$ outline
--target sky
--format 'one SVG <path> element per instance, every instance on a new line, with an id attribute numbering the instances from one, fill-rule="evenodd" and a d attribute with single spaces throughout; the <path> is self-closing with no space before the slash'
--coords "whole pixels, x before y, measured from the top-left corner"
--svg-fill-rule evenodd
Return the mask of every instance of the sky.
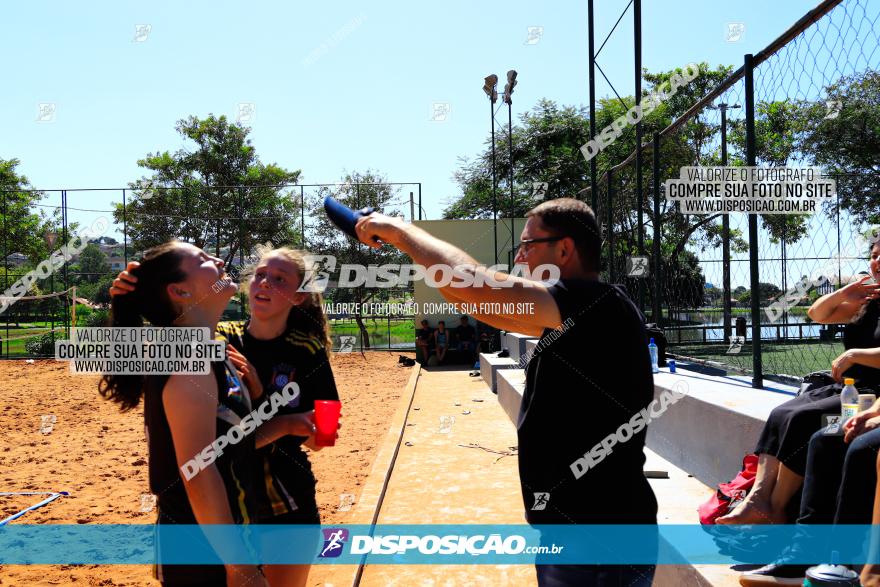
<path id="1" fill-rule="evenodd" d="M 495 72 L 503 83 L 507 69 L 517 69 L 519 82 L 513 95 L 515 117 L 545 98 L 576 106 L 588 103 L 587 2 L 446 2 L 437 3 L 385 2 L 283 3 L 279 2 L 19 3 L 5 5 L 0 31 L 6 81 L 0 100 L 0 158 L 21 160 L 20 169 L 37 189 L 120 188 L 141 175 L 136 161 L 153 151 L 176 150 L 185 144 L 174 129 L 176 120 L 192 115 L 224 114 L 235 120 L 242 104 L 253 104 L 250 136 L 262 161 L 301 170 L 303 183 L 336 183 L 345 171 L 375 169 L 397 182 L 420 182 L 426 217 L 439 218 L 446 203 L 461 194 L 452 178 L 460 156 L 476 156 L 489 130 L 488 99 L 481 89 L 484 76 Z M 643 65 L 652 71 L 699 61 L 740 65 L 744 53 L 758 51 L 816 3 L 796 0 L 773 3 L 751 0 L 732 3 L 664 0 L 643 3 Z M 632 14 L 629 10 L 598 58 L 601 67 L 621 93 L 632 93 Z M 603 40 L 627 3 L 619 0 L 596 0 L 596 35 Z M 116 194 L 88 193 L 70 196 L 70 204 L 106 205 Z M 738 43 L 725 39 L 728 22 L 742 22 L 746 29 Z M 433 121 L 434 103 L 449 104 L 445 121 Z M 528 27 L 544 27 L 539 38 L 529 42 Z M 612 93 L 603 79 L 597 81 L 598 96 Z M 40 116 L 40 104 L 53 104 L 54 113 Z"/>

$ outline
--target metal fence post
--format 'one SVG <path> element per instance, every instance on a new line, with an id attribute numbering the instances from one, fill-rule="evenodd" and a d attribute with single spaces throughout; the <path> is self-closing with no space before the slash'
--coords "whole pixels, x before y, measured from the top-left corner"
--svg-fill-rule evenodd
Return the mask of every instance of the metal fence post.
<path id="1" fill-rule="evenodd" d="M 589 89 L 589 111 L 590 141 L 596 136 L 596 127 L 595 120 L 596 116 L 595 105 L 595 62 L 594 39 L 594 4 L 593 0 L 588 0 L 588 67 Z M 597 165 L 596 157 L 592 157 L 589 161 L 590 175 L 591 203 L 592 209 L 596 212 L 598 204 Z"/>
<path id="2" fill-rule="evenodd" d="M 654 288 L 652 316 L 653 322 L 660 326 L 662 318 L 661 309 L 661 266 L 662 262 L 661 253 L 660 190 L 660 132 L 655 132 L 653 136 L 653 192 L 654 199 L 653 238 L 653 266 Z"/>
<path id="3" fill-rule="evenodd" d="M 67 208 L 67 191 L 63 189 L 61 193 L 62 197 L 63 243 L 69 243 Z M 70 335 L 69 331 L 70 325 L 70 317 L 68 312 L 68 308 L 65 296 L 64 311 L 65 337 L 69 339 Z M 68 265 L 66 262 L 63 266 L 64 285 L 65 293 L 69 288 L 68 269 Z"/>
<path id="4" fill-rule="evenodd" d="M 123 228 L 124 250 L 124 260 L 125 266 L 127 269 L 128 259 L 128 250 L 127 227 L 127 214 L 126 210 L 127 206 L 126 195 L 126 189 L 122 189 L 122 201 L 123 207 L 122 211 L 123 219 Z"/>
<path id="5" fill-rule="evenodd" d="M 758 220 L 756 214 L 748 214 L 751 301 L 753 374 L 752 385 L 755 388 L 763 388 L 761 345 L 758 241 Z M 754 67 L 752 54 L 746 54 L 744 60 L 746 147 L 746 164 L 751 167 L 756 165 L 755 106 L 754 101 Z"/>
<path id="6" fill-rule="evenodd" d="M 722 292 L 723 298 L 722 302 L 723 314 L 723 343 L 729 342 L 732 334 L 731 280 L 730 269 L 730 215 L 725 213 L 722 217 Z M 721 118 L 721 166 L 728 166 L 727 140 L 727 104 L 720 106 Z"/>
<path id="7" fill-rule="evenodd" d="M 644 224 L 642 172 L 642 149 L 643 131 L 641 118 L 636 125 L 636 158 L 635 162 L 636 178 L 635 182 L 637 209 L 637 232 L 638 254 L 644 256 Z M 635 62 L 634 66 L 635 82 L 635 101 L 636 105 L 641 105 L 642 81 L 642 40 L 641 17 L 641 0 L 635 0 L 633 4 L 634 38 L 634 52 Z M 645 305 L 645 289 L 643 279 L 638 279 L 637 284 L 637 294 L 639 309 L 644 313 Z"/>
<path id="8" fill-rule="evenodd" d="M 608 254 L 608 279 L 609 283 L 614 283 L 615 276 L 614 265 L 614 242 L 613 219 L 613 193 L 614 189 L 613 178 L 613 169 L 609 168 L 607 172 L 607 206 L 608 210 L 607 215 Z"/>
<path id="9" fill-rule="evenodd" d="M 3 252 L 4 274 L 4 293 L 8 288 L 9 257 L 8 244 L 8 230 L 7 226 L 8 218 L 8 198 L 7 191 L 3 189 L 3 235 L 4 247 Z M 9 357 L 10 344 L 9 325 L 9 318 L 7 315 L 5 322 L 6 358 Z M 3 348 L 0 348 L 1 353 Z"/>

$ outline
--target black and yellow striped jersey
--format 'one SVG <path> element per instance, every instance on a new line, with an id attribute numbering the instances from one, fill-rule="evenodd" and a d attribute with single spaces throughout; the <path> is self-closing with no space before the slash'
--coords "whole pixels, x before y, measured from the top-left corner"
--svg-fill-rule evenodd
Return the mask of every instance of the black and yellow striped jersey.
<path id="1" fill-rule="evenodd" d="M 290 382 L 295 382 L 299 387 L 299 395 L 279 410 L 279 414 L 313 411 L 315 400 L 339 400 L 327 350 L 319 338 L 291 327 L 276 339 L 258 340 L 247 332 L 247 321 L 221 322 L 216 329 L 218 338 L 225 340 L 239 351 L 254 365 L 263 386 L 263 396 L 254 402 L 255 409 Z M 307 457 L 301 446 L 306 438 L 286 436 L 257 451 L 256 476 L 257 481 L 255 490 L 258 517 L 262 519 L 296 511 L 304 504 L 314 504 L 315 480 Z"/>

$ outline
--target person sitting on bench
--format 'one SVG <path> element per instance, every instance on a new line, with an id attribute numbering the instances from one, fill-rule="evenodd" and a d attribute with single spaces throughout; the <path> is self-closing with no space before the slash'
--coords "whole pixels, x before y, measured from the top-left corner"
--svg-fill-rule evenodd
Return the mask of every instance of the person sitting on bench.
<path id="1" fill-rule="evenodd" d="M 422 359 L 423 364 L 427 364 L 431 353 L 431 349 L 434 340 L 433 331 L 430 327 L 427 319 L 423 319 L 421 322 L 421 328 L 416 330 L 416 343 L 417 349 L 421 351 Z"/>
<path id="2" fill-rule="evenodd" d="M 843 342 L 846 350 L 832 362 L 832 374 L 837 383 L 813 387 L 773 409 L 768 418 L 754 452 L 760 457 L 754 486 L 745 499 L 730 513 L 717 519 L 716 524 L 752 524 L 783 523 L 787 521 L 786 509 L 790 500 L 802 486 L 807 464 L 807 446 L 812 435 L 822 427 L 822 414 L 840 412 L 840 395 L 844 377 L 853 377 L 860 392 L 865 393 L 870 389 L 880 392 L 880 364 L 873 359 L 872 350 L 880 346 L 880 283 L 880 242 L 873 242 L 868 261 L 870 274 L 816 300 L 806 314 L 817 324 L 845 324 Z"/>
<path id="3" fill-rule="evenodd" d="M 456 330 L 456 334 L 458 342 L 457 349 L 462 355 L 464 360 L 469 363 L 473 361 L 475 348 L 476 348 L 475 340 L 476 336 L 474 327 L 469 324 L 469 320 L 467 316 L 463 315 L 460 319 L 460 324 Z"/>
<path id="4" fill-rule="evenodd" d="M 438 324 L 437 330 L 434 331 L 434 336 L 435 346 L 438 364 L 442 364 L 445 359 L 449 344 L 449 333 L 446 329 L 445 322 L 441 320 Z"/>

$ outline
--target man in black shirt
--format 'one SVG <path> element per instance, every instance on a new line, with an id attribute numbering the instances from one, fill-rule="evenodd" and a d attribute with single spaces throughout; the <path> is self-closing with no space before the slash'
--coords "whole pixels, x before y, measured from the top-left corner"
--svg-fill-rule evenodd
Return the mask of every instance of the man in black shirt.
<path id="1" fill-rule="evenodd" d="M 646 426 L 632 426 L 629 422 L 652 403 L 654 390 L 646 337 L 640 313 L 620 288 L 599 281 L 600 233 L 594 213 L 586 204 L 570 197 L 543 202 L 527 214 L 528 219 L 522 233 L 515 263 L 527 265 L 533 275 L 540 266 L 557 267 L 561 279 L 551 286 L 483 268 L 465 252 L 399 219 L 373 214 L 359 219 L 356 229 L 361 241 L 373 247 L 390 244 L 411 256 L 414 262 L 425 266 L 445 264 L 458 269 L 459 279 L 471 281 L 469 287 L 444 287 L 439 290 L 448 301 L 471 304 L 515 304 L 516 314 L 471 314 L 496 328 L 541 337 L 526 370 L 526 387 L 518 420 L 519 469 L 526 519 L 531 524 L 656 524 L 657 501 L 643 473 Z M 654 565 L 541 565 L 537 567 L 539 586 L 581 585 L 651 585 Z M 618 443 L 604 451 L 602 441 L 616 434 Z"/>
<path id="2" fill-rule="evenodd" d="M 474 359 L 475 345 L 475 328 L 469 324 L 468 316 L 461 316 L 459 325 L 456 330 L 456 334 L 458 342 L 458 351 L 461 352 L 466 361 L 470 362 Z"/>

